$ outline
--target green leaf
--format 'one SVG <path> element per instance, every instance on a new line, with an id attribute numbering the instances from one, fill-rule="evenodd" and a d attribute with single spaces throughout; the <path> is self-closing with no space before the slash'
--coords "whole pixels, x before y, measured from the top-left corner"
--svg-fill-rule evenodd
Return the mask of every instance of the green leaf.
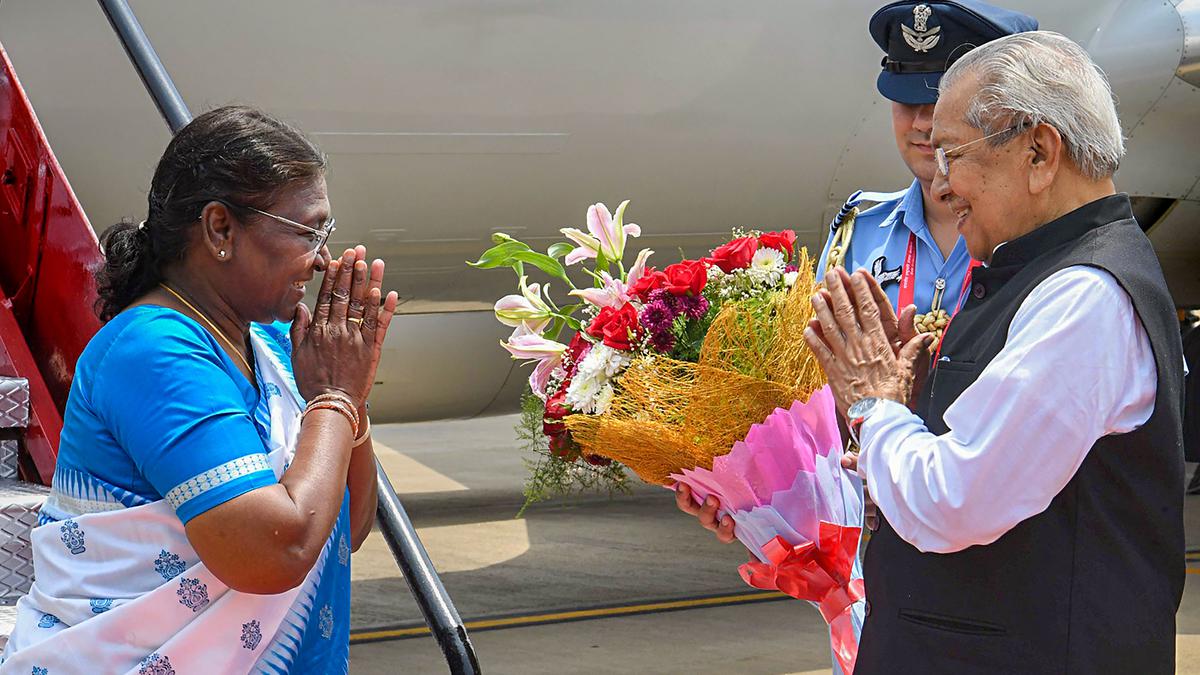
<path id="1" fill-rule="evenodd" d="M 491 241 L 495 244 L 500 244 L 506 242 L 517 241 L 509 235 L 501 232 L 496 232 L 491 235 Z"/>
<path id="2" fill-rule="evenodd" d="M 573 244 L 564 242 L 561 242 L 551 245 L 547 251 L 547 255 L 552 258 L 558 259 L 563 257 L 570 253 L 575 248 Z"/>
<path id="3" fill-rule="evenodd" d="M 595 269 L 597 273 L 601 271 L 606 272 L 611 272 L 611 262 L 605 257 L 603 253 L 598 253 L 595 262 Z"/>
<path id="4" fill-rule="evenodd" d="M 517 251 L 511 254 L 511 258 L 514 260 L 528 263 L 533 265 L 552 277 L 567 281 L 566 271 L 562 264 L 558 262 L 555 258 L 529 250 Z"/>
<path id="5" fill-rule="evenodd" d="M 544 333 L 548 336 L 548 339 L 557 341 L 565 325 L 565 322 L 563 318 L 556 318 L 552 320 L 548 330 Z"/>
<path id="6" fill-rule="evenodd" d="M 577 332 L 582 330 L 583 325 L 581 321 L 573 316 L 575 312 L 581 309 L 584 305 L 584 303 L 578 303 L 563 308 L 560 313 L 564 315 L 566 326 Z"/>
<path id="7" fill-rule="evenodd" d="M 530 251 L 529 246 L 519 241 L 509 240 L 487 249 L 476 262 L 470 262 L 466 264 L 479 269 L 487 269 L 512 265 L 513 259 L 515 253 Z"/>

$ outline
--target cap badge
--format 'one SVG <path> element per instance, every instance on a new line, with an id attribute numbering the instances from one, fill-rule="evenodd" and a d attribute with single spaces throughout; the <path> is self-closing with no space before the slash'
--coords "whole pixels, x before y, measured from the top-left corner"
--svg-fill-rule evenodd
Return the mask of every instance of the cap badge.
<path id="1" fill-rule="evenodd" d="M 927 52 L 939 43 L 941 26 L 936 26 L 928 30 L 928 21 L 934 12 L 927 4 L 920 4 L 913 9 L 914 21 L 914 26 L 911 28 L 903 24 L 901 26 L 904 40 L 913 50 L 920 53 Z"/>

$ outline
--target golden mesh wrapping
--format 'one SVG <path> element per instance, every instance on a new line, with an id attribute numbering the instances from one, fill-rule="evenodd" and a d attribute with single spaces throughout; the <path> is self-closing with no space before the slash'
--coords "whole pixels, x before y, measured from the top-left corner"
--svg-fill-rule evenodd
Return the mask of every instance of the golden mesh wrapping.
<path id="1" fill-rule="evenodd" d="M 761 422 L 778 407 L 789 407 L 796 400 L 805 400 L 825 383 L 825 376 L 802 336 L 813 314 L 810 298 L 816 289 L 812 263 L 802 248 L 796 261 L 800 271 L 792 289 L 774 294 L 765 310 L 762 300 L 731 303 L 722 308 L 706 333 L 698 364 L 657 356 L 637 357 L 622 376 L 611 406 L 603 415 L 570 415 L 564 420 L 574 440 L 589 454 L 606 456 L 627 466 L 648 483 L 667 484 L 669 474 L 697 466 L 711 469 L 713 458 L 729 453 L 735 442 L 743 440 L 752 425 Z"/>

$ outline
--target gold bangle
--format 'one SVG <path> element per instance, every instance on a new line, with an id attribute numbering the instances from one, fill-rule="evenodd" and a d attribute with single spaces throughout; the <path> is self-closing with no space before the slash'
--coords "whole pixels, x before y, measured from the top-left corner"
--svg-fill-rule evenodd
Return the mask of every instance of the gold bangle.
<path id="1" fill-rule="evenodd" d="M 343 415 L 351 427 L 352 437 L 358 437 L 358 423 L 352 410 L 345 404 L 327 400 L 309 404 L 303 414 L 302 419 L 314 410 L 333 410 Z"/>
<path id="2" fill-rule="evenodd" d="M 370 421 L 368 416 L 365 420 L 365 425 L 362 430 L 360 435 L 352 442 L 352 449 L 357 448 L 364 444 L 370 438 Z"/>
<path id="3" fill-rule="evenodd" d="M 355 405 L 348 395 L 340 393 L 326 393 L 314 397 L 309 403 L 310 406 L 317 403 L 332 402 L 345 406 L 350 411 L 356 430 L 361 422 Z"/>

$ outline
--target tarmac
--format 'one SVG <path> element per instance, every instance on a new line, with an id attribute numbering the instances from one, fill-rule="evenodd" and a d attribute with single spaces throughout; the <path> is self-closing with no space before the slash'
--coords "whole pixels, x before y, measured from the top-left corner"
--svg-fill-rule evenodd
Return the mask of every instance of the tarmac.
<path id="1" fill-rule="evenodd" d="M 517 419 L 510 415 L 475 419 L 373 426 L 376 451 L 469 631 L 482 673 L 531 675 L 568 673 L 815 674 L 831 672 L 826 626 L 817 611 L 807 603 L 753 589 L 742 582 L 736 569 L 749 555 L 740 544 L 722 545 L 674 506 L 672 493 L 659 487 L 636 484 L 630 494 L 574 496 L 534 505 L 518 520 L 526 470 L 513 429 Z M 378 530 L 352 558 L 353 584 L 350 673 L 446 673 L 449 669 Z M 1177 673 L 1200 674 L 1200 496 L 1186 498 L 1185 515 L 1189 555 L 1187 583 L 1177 625 Z"/>

